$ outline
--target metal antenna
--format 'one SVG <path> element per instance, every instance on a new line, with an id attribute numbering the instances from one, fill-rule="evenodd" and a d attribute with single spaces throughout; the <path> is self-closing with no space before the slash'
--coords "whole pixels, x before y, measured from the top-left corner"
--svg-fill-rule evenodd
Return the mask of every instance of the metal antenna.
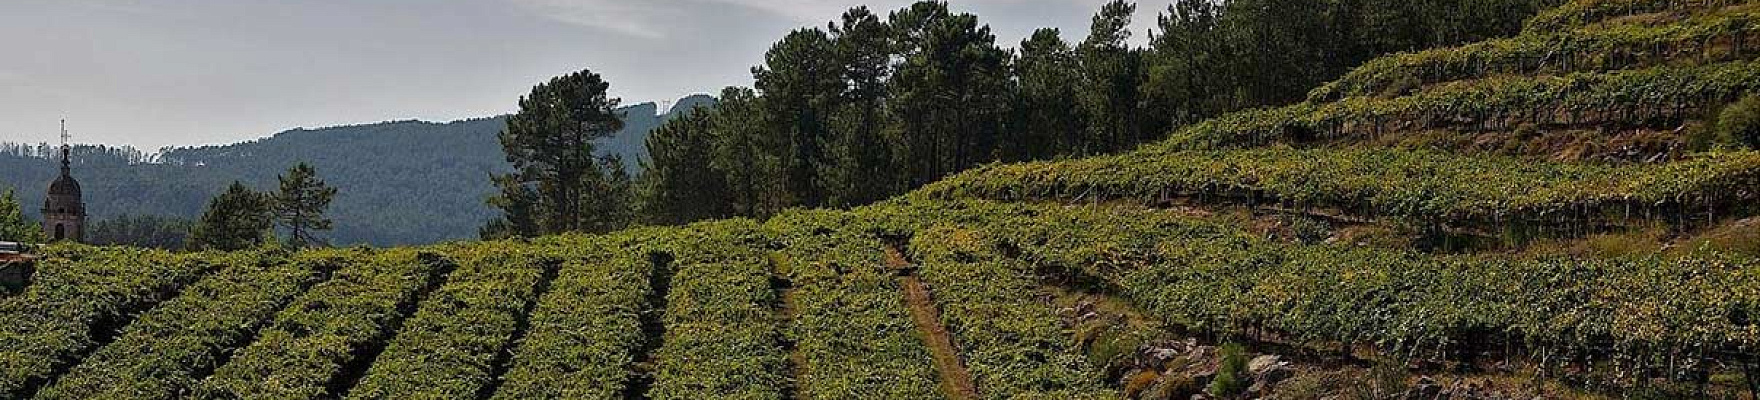
<path id="1" fill-rule="evenodd" d="M 66 127 L 66 123 L 65 119 L 61 119 L 61 133 L 60 135 L 62 143 L 64 147 L 68 146 L 71 136 L 68 132 Z"/>

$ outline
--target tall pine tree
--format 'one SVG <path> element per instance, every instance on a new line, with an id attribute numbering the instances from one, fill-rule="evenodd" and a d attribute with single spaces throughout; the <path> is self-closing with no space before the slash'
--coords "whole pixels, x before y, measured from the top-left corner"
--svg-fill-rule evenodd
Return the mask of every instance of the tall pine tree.
<path id="1" fill-rule="evenodd" d="M 226 191 L 211 200 L 206 210 L 192 231 L 190 239 L 191 247 L 198 250 L 236 251 L 253 247 L 262 244 L 273 227 L 273 197 L 253 191 L 236 180 Z"/>
<path id="2" fill-rule="evenodd" d="M 1089 36 L 1077 48 L 1081 63 L 1083 88 L 1079 101 L 1088 117 L 1088 152 L 1108 152 L 1127 148 L 1145 139 L 1140 132 L 1138 102 L 1141 76 L 1140 51 L 1129 46 L 1127 41 L 1132 34 L 1128 29 L 1136 9 L 1135 4 L 1120 0 L 1115 0 L 1105 4 L 1093 18 Z"/>
<path id="3" fill-rule="evenodd" d="M 764 99 L 748 88 L 726 88 L 722 93 L 714 112 L 710 115 L 712 150 L 710 165 L 714 172 L 722 175 L 728 186 L 728 193 L 734 214 L 743 216 L 766 217 L 781 211 L 789 206 L 792 198 L 786 191 L 786 138 L 767 129 Z"/>
<path id="4" fill-rule="evenodd" d="M 895 123 L 891 130 L 895 162 L 906 175 L 906 188 L 916 187 L 969 167 L 994 159 L 1012 89 L 1008 53 L 997 46 L 989 27 L 980 24 L 975 15 L 951 13 L 944 1 L 923 1 L 890 15 L 889 24 L 893 29 L 902 60 L 890 81 L 891 103 Z"/>
<path id="5" fill-rule="evenodd" d="M 1012 110 L 1014 115 L 1009 130 L 1020 134 L 1013 142 L 1007 143 L 1005 154 L 1016 160 L 1049 158 L 1061 154 L 1078 154 L 1084 152 L 1084 141 L 1080 135 L 1087 126 L 1080 107 L 1073 106 L 1078 102 L 1078 87 L 1073 77 L 1079 75 L 1079 66 L 1073 50 L 1060 36 L 1059 29 L 1043 27 L 1021 43 L 1019 56 L 1015 63 L 1019 90 Z"/>
<path id="6" fill-rule="evenodd" d="M 831 23 L 835 59 L 840 71 L 841 90 L 831 102 L 827 136 L 821 143 L 827 162 L 820 165 L 818 174 L 827 194 L 827 205 L 840 207 L 864 204 L 885 198 L 893 192 L 896 181 L 891 162 L 891 153 L 883 136 L 886 119 L 884 107 L 887 94 L 886 80 L 890 74 L 892 44 L 889 29 L 881 19 L 865 7 L 855 7 L 843 14 L 840 23 Z"/>
<path id="7" fill-rule="evenodd" d="M 644 162 L 643 174 L 640 179 L 640 202 L 643 219 L 653 224 L 680 224 L 707 219 L 732 216 L 732 204 L 725 176 L 711 167 L 713 147 L 713 110 L 699 107 L 667 122 L 650 133 L 645 142 L 651 159 Z"/>
<path id="8" fill-rule="evenodd" d="M 762 103 L 769 132 L 781 136 L 788 152 L 784 160 L 787 173 L 786 188 L 793 197 L 793 204 L 811 207 L 823 205 L 827 197 L 818 167 L 829 162 L 822 146 L 829 136 L 828 131 L 831 103 L 843 87 L 832 40 L 822 29 L 799 29 L 788 34 L 765 54 L 765 65 L 753 69 L 754 83 L 766 100 Z"/>
<path id="9" fill-rule="evenodd" d="M 492 178 L 501 191 L 487 202 L 503 211 L 503 216 L 487 225 L 482 232 L 485 237 L 531 236 L 568 232 L 604 232 L 622 227 L 626 219 L 627 200 L 628 183 L 620 171 L 607 172 L 608 162 L 594 155 L 593 140 L 609 136 L 624 127 L 621 116 L 615 111 L 621 100 L 607 96 L 609 85 L 598 75 L 589 71 L 580 71 L 540 84 L 519 101 L 520 111 L 508 119 L 507 127 L 498 137 L 515 172 Z"/>
<path id="10" fill-rule="evenodd" d="M 332 200 L 337 192 L 336 188 L 328 187 L 323 180 L 317 177 L 315 169 L 306 163 L 302 162 L 290 169 L 286 175 L 278 176 L 280 191 L 274 195 L 274 209 L 275 219 L 278 224 L 288 229 L 289 234 L 288 243 L 290 247 L 301 248 L 311 245 L 322 245 L 326 243 L 316 232 L 331 230 L 333 223 L 325 214 Z"/>

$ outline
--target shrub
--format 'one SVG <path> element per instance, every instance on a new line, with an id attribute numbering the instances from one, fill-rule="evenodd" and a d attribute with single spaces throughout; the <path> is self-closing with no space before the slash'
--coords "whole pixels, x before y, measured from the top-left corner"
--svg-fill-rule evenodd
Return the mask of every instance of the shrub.
<path id="1" fill-rule="evenodd" d="M 1754 148 L 1760 148 L 1760 95 L 1748 95 L 1742 99 L 1725 107 L 1718 117 L 1717 126 L 1719 132 L 1725 137 L 1739 142 Z"/>
<path id="2" fill-rule="evenodd" d="M 1208 389 L 1212 396 L 1220 398 L 1231 398 L 1244 392 L 1248 387 L 1250 378 L 1246 369 L 1247 360 L 1243 348 L 1237 344 L 1226 344 L 1221 349 L 1221 361 L 1215 376 Z"/>

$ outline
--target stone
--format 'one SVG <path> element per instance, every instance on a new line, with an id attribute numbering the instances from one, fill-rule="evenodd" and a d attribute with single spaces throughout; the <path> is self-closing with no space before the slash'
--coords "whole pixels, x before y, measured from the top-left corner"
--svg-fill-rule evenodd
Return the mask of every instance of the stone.
<path id="1" fill-rule="evenodd" d="M 1281 357 L 1276 355 L 1262 355 L 1253 359 L 1248 362 L 1248 370 L 1254 377 L 1255 381 L 1264 382 L 1271 385 L 1278 383 L 1293 376 L 1295 371 L 1289 367 L 1289 363 L 1281 360 Z"/>
<path id="2" fill-rule="evenodd" d="M 1152 348 L 1147 351 L 1147 353 L 1150 357 L 1161 362 L 1166 362 L 1184 354 L 1185 352 L 1177 349 L 1167 348 Z"/>
<path id="3" fill-rule="evenodd" d="M 1282 364 L 1281 357 L 1276 355 L 1261 355 L 1250 360 L 1247 364 L 1248 370 L 1255 375 L 1261 374 L 1271 368 Z"/>

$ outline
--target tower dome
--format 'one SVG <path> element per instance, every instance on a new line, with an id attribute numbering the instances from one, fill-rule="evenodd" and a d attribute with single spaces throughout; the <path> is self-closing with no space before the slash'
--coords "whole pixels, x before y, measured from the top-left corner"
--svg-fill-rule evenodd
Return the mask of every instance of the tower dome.
<path id="1" fill-rule="evenodd" d="M 82 195 L 80 184 L 65 171 L 63 174 L 51 184 L 47 194 L 53 195 L 68 196 L 77 199 Z"/>
<path id="2" fill-rule="evenodd" d="M 65 143 L 67 136 L 63 126 L 63 140 L 60 176 L 50 184 L 42 213 L 44 217 L 43 224 L 45 235 L 55 241 L 69 240 L 79 242 L 83 240 L 83 224 L 86 217 L 80 184 L 71 176 L 70 147 Z"/>
<path id="3" fill-rule="evenodd" d="M 81 186 L 71 175 L 68 149 L 64 147 L 61 172 L 60 176 L 52 182 L 47 192 L 47 197 L 44 210 L 44 214 L 75 214 L 83 216 L 84 212 Z"/>

